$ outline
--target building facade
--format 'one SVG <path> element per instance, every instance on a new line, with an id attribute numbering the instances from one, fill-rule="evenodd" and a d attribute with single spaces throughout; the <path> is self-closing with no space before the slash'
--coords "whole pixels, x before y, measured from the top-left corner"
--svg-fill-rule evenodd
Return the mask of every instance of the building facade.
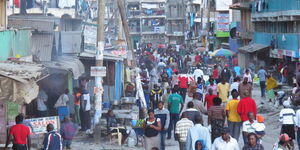
<path id="1" fill-rule="evenodd" d="M 130 32 L 131 35 L 133 40 L 132 39 L 135 50 L 137 47 L 137 43 L 142 44 L 151 43 L 154 47 L 161 43 L 165 43 L 166 41 L 165 30 L 166 32 L 166 13 L 165 9 L 166 5 L 166 0 L 127 0 L 126 7 L 127 5 L 127 15 Z"/>

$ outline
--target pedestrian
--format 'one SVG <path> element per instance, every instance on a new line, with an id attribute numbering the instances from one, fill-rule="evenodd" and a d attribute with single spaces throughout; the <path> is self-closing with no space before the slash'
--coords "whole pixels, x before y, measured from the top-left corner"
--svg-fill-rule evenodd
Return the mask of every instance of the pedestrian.
<path id="1" fill-rule="evenodd" d="M 45 91 L 41 89 L 40 90 L 37 97 L 37 103 L 38 117 L 47 117 L 48 115 L 48 110 L 47 105 L 48 97 Z"/>
<path id="2" fill-rule="evenodd" d="M 193 98 L 193 94 L 196 92 L 197 88 L 196 82 L 193 80 L 192 80 L 189 85 L 188 90 L 188 97 L 186 98 L 191 99 Z"/>
<path id="3" fill-rule="evenodd" d="M 247 139 L 248 143 L 244 145 L 243 149 L 241 150 L 264 150 L 264 148 L 262 144 L 258 143 L 258 138 L 256 134 L 254 133 L 249 133 L 247 137 Z"/>
<path id="4" fill-rule="evenodd" d="M 201 140 L 197 140 L 195 144 L 195 150 L 208 150 L 208 149 L 204 140 L 200 139 Z"/>
<path id="5" fill-rule="evenodd" d="M 268 75 L 267 74 L 266 87 L 266 88 L 268 95 L 269 102 L 272 102 L 273 99 L 275 99 L 274 87 L 275 89 L 277 86 L 277 82 L 272 76 Z"/>
<path id="6" fill-rule="evenodd" d="M 187 92 L 188 84 L 188 78 L 184 76 L 180 76 L 178 77 L 179 81 L 179 92 L 182 97 L 184 102 L 185 102 Z"/>
<path id="7" fill-rule="evenodd" d="M 179 78 L 178 71 L 177 71 L 172 75 L 171 82 L 171 87 L 174 88 L 174 86 L 179 84 Z"/>
<path id="8" fill-rule="evenodd" d="M 192 103 L 193 101 L 194 107 L 194 108 L 202 114 L 207 114 L 207 109 L 205 107 L 203 102 L 198 99 L 199 95 L 198 97 L 198 93 L 194 93 Z"/>
<path id="9" fill-rule="evenodd" d="M 296 121 L 295 111 L 292 109 L 289 101 L 284 101 L 283 104 L 284 108 L 280 111 L 279 118 L 279 120 L 282 124 L 281 130 L 281 134 L 287 134 L 290 138 L 290 145 L 293 146 L 294 146 L 293 140 L 295 139 L 295 119 Z"/>
<path id="10" fill-rule="evenodd" d="M 81 129 L 79 130 L 84 131 L 85 131 L 91 128 L 91 121 L 90 112 L 91 108 L 90 95 L 86 89 L 83 89 L 81 94 L 80 101 L 80 113 L 81 125 Z"/>
<path id="11" fill-rule="evenodd" d="M 249 133 L 255 133 L 255 129 L 252 125 L 257 123 L 257 120 L 256 122 L 254 114 L 253 112 L 249 112 L 248 115 L 249 120 L 243 122 L 243 127 L 242 132 L 244 143 L 246 146 L 248 142 L 247 138 Z M 256 139 L 257 141 L 257 138 Z"/>
<path id="12" fill-rule="evenodd" d="M 51 124 L 48 124 L 46 128 L 48 133 L 45 135 L 43 143 L 43 147 L 42 150 L 62 150 L 63 148 L 61 135 L 55 131 L 54 130 L 54 125 L 50 123 Z"/>
<path id="13" fill-rule="evenodd" d="M 165 91 L 164 94 L 163 94 L 161 99 L 164 104 L 164 108 L 168 109 L 168 99 L 171 94 L 171 90 L 168 86 L 166 89 L 166 93 Z"/>
<path id="14" fill-rule="evenodd" d="M 219 82 L 219 70 L 217 65 L 214 65 L 213 73 L 212 74 L 212 78 L 216 81 L 217 81 L 218 84 Z"/>
<path id="15" fill-rule="evenodd" d="M 215 139 L 215 141 L 214 141 L 212 146 L 212 150 L 239 150 L 239 146 L 237 140 L 235 138 L 231 137 L 229 132 L 229 128 L 225 127 L 224 127 L 221 132 L 221 136 Z"/>
<path id="16" fill-rule="evenodd" d="M 234 89 L 234 90 L 231 91 L 231 94 L 233 99 L 230 101 L 228 103 L 226 107 L 226 113 L 228 120 L 228 125 L 230 133 L 230 135 L 238 141 L 239 139 L 240 133 L 240 129 L 242 124 L 240 116 L 237 111 L 238 103 L 239 105 L 239 100 L 237 99 L 239 94 L 238 95 L 238 91 Z"/>
<path id="17" fill-rule="evenodd" d="M 80 88 L 75 87 L 77 88 L 74 88 L 73 94 L 74 98 L 75 114 L 74 113 L 75 123 L 80 126 L 81 125 L 80 112 L 80 99 L 81 93 L 79 89 Z"/>
<path id="18" fill-rule="evenodd" d="M 165 140 L 167 131 L 169 126 L 170 120 L 170 116 L 169 109 L 168 111 L 165 107 L 164 109 L 164 102 L 160 101 L 158 104 L 158 108 L 157 109 L 156 108 L 154 112 L 155 114 L 155 118 L 159 118 L 161 123 L 161 129 L 160 133 L 161 143 L 160 148 L 161 150 L 165 150 Z"/>
<path id="19" fill-rule="evenodd" d="M 221 106 L 222 102 L 223 101 L 219 98 L 217 97 L 213 99 L 214 105 L 215 106 L 210 107 L 210 109 L 208 111 L 208 125 L 211 125 L 212 132 L 211 135 L 211 141 L 213 142 L 217 137 L 221 136 L 221 132 L 224 126 L 226 115 L 225 110 L 223 106 Z"/>
<path id="20" fill-rule="evenodd" d="M 238 88 L 239 96 L 240 94 L 240 99 L 242 99 L 246 97 L 252 97 L 252 86 L 248 81 L 248 77 L 244 77 L 243 82 L 239 84 Z"/>
<path id="21" fill-rule="evenodd" d="M 261 68 L 260 66 L 260 69 L 257 74 L 259 78 L 260 82 L 261 93 L 261 97 L 265 97 L 266 82 L 267 73 L 262 66 Z"/>
<path id="22" fill-rule="evenodd" d="M 229 65 L 227 64 L 226 63 L 222 71 L 221 72 L 220 77 L 225 79 L 225 82 L 229 82 L 231 75 L 229 68 L 228 70 Z"/>
<path id="23" fill-rule="evenodd" d="M 164 70 L 163 69 L 163 73 L 161 75 L 161 80 L 163 89 L 165 89 L 169 86 L 168 81 L 169 81 L 167 72 Z"/>
<path id="24" fill-rule="evenodd" d="M 68 108 L 69 96 L 68 97 L 69 91 L 68 89 L 65 89 L 64 93 L 61 95 L 60 96 L 56 102 L 54 106 L 55 109 L 56 107 L 57 111 L 58 116 L 59 114 L 60 121 L 64 121 L 63 120 L 65 116 L 69 116 L 70 114 L 70 112 Z"/>
<path id="25" fill-rule="evenodd" d="M 249 69 L 246 69 L 245 74 L 244 72 L 243 78 L 247 78 L 248 79 L 247 82 L 251 84 L 253 83 L 253 80 L 251 79 L 253 79 Z"/>
<path id="26" fill-rule="evenodd" d="M 240 77 L 241 75 L 241 68 L 237 65 L 235 65 L 233 69 L 235 74 L 235 77 Z"/>
<path id="27" fill-rule="evenodd" d="M 217 84 L 216 84 L 214 79 L 212 78 L 211 78 L 207 81 L 209 81 L 209 85 L 207 85 L 206 89 L 208 94 L 208 90 L 211 89 L 212 89 L 213 95 L 217 95 L 218 94 L 217 91 L 218 93 L 218 88 Z"/>
<path id="28" fill-rule="evenodd" d="M 198 140 L 203 140 L 206 145 L 205 147 L 206 149 L 210 149 L 212 144 L 211 143 L 211 135 L 208 129 L 209 128 L 204 127 L 203 124 L 203 120 L 201 116 L 197 116 L 195 120 L 195 125 L 191 128 L 189 130 L 187 136 L 186 146 L 186 150 L 197 150 L 195 145 Z M 204 146 L 205 145 L 202 145 L 202 149 Z"/>
<path id="29" fill-rule="evenodd" d="M 236 77 L 235 76 L 234 81 L 230 86 L 230 91 L 231 93 L 233 89 L 234 91 L 234 89 L 238 91 L 238 89 L 240 82 L 240 77 Z"/>
<path id="30" fill-rule="evenodd" d="M 160 147 L 160 138 L 159 133 L 161 130 L 161 123 L 160 119 L 155 117 L 154 112 L 155 111 L 151 110 L 152 109 L 148 110 L 148 118 L 146 118 L 144 126 L 145 134 L 144 138 L 145 140 L 145 150 L 151 150 L 152 147 Z"/>
<path id="31" fill-rule="evenodd" d="M 288 83 L 288 79 L 289 73 L 288 67 L 286 64 L 281 70 L 281 72 L 280 72 L 282 76 L 282 84 L 287 84 Z"/>
<path id="32" fill-rule="evenodd" d="M 195 119 L 197 116 L 201 116 L 200 112 L 195 109 L 194 106 L 193 102 L 191 101 L 192 102 L 188 102 L 187 106 L 187 110 L 185 112 L 187 113 L 189 121 L 190 120 L 194 122 L 192 123 L 195 123 Z"/>
<path id="33" fill-rule="evenodd" d="M 179 119 L 179 115 L 183 108 L 183 99 L 178 93 L 177 94 L 178 90 L 175 85 L 175 88 L 173 88 L 172 93 L 169 97 L 168 99 L 170 114 L 170 122 L 168 130 L 168 135 L 167 139 L 171 139 L 171 133 L 174 128 L 175 130 L 175 126 L 177 122 Z M 180 109 L 180 105 L 181 103 L 181 107 Z"/>
<path id="34" fill-rule="evenodd" d="M 286 134 L 281 134 L 279 137 L 279 142 L 276 142 L 273 147 L 273 150 L 292 150 L 295 148 L 291 145 L 290 144 L 290 137 Z"/>
<path id="35" fill-rule="evenodd" d="M 152 109 L 156 109 L 158 105 L 158 102 L 161 101 L 161 98 L 163 94 L 163 90 L 156 84 L 154 84 L 153 89 L 151 91 L 150 95 L 151 103 L 151 107 Z"/>
<path id="36" fill-rule="evenodd" d="M 248 115 L 249 112 L 252 112 L 256 118 L 257 111 L 257 107 L 255 102 L 252 98 L 248 97 L 245 98 L 240 100 L 240 102 L 238 104 L 237 111 L 241 118 L 241 119 L 243 122 L 249 120 Z"/>
<path id="37" fill-rule="evenodd" d="M 186 143 L 188 131 L 190 128 L 194 126 L 194 123 L 190 120 L 188 118 L 188 114 L 185 112 L 183 112 L 181 117 L 181 121 L 180 119 L 176 124 L 175 133 L 177 141 L 178 139 L 180 150 L 186 150 Z"/>
<path id="38" fill-rule="evenodd" d="M 197 85 L 196 92 L 197 93 L 199 97 L 197 98 L 202 101 L 203 101 L 203 92 L 204 94 L 203 89 L 204 91 L 204 86 L 202 82 L 202 80 L 199 76 L 197 80 L 197 84 L 196 87 Z"/>
<path id="39" fill-rule="evenodd" d="M 300 147 L 300 110 L 299 108 L 296 112 L 296 118 L 295 123 L 297 135 L 297 139 L 298 147 Z"/>
<path id="40" fill-rule="evenodd" d="M 223 103 L 226 103 L 228 99 L 230 87 L 229 82 L 228 84 L 226 78 L 222 78 L 222 82 L 220 83 L 218 83 L 218 94 L 220 98 L 221 98 Z"/>
<path id="41" fill-rule="evenodd" d="M 199 77 L 202 79 L 204 75 L 203 71 L 200 69 L 200 65 L 198 63 L 197 68 L 198 69 L 195 69 L 193 73 L 194 81 L 197 81 Z"/>
<path id="42" fill-rule="evenodd" d="M 67 149 L 71 149 L 71 147 L 72 141 L 76 134 L 77 134 L 78 126 L 72 122 L 70 118 L 65 116 L 64 121 L 61 126 L 60 133 L 63 139 L 63 147 Z"/>
<path id="43" fill-rule="evenodd" d="M 7 137 L 6 143 L 4 148 L 5 150 L 7 149 L 9 144 L 10 144 L 10 141 L 13 141 L 13 145 L 12 149 L 15 150 L 29 150 L 31 149 L 31 145 L 30 128 L 23 124 L 24 116 L 21 114 L 20 114 L 15 117 L 15 119 L 16 125 L 12 126 L 9 130 Z"/>
<path id="44" fill-rule="evenodd" d="M 205 104 L 208 111 L 212 105 L 213 107 L 213 100 L 216 96 L 217 97 L 219 96 L 215 95 L 214 96 L 213 89 L 209 88 L 208 91 L 208 95 L 207 93 L 205 97 L 204 106 Z"/>

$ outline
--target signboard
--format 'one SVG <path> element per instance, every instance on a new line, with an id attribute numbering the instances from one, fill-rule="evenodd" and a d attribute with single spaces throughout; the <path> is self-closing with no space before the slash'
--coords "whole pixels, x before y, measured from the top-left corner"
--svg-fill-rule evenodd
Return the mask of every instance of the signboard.
<path id="1" fill-rule="evenodd" d="M 52 124 L 53 124 L 55 132 L 56 131 L 58 131 L 60 127 L 60 123 L 59 118 L 58 116 L 54 116 L 50 117 L 36 118 L 34 118 L 25 120 L 28 121 L 30 123 L 30 127 L 33 133 L 38 134 L 42 133 L 46 133 L 47 132 L 46 129 L 47 125 L 51 123 Z"/>
<path id="2" fill-rule="evenodd" d="M 98 77 L 105 77 L 106 75 L 106 67 L 101 66 L 97 67 L 99 66 L 92 66 L 91 69 L 91 76 Z"/>
<path id="3" fill-rule="evenodd" d="M 229 13 L 219 13 L 217 19 L 217 31 L 229 32 Z"/>

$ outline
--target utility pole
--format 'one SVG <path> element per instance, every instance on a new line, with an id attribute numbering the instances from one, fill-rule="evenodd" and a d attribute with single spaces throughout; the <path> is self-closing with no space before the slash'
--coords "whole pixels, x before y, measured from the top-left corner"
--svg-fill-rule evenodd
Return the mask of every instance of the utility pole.
<path id="1" fill-rule="evenodd" d="M 124 0 L 117 0 L 117 3 L 119 10 L 122 22 L 123 28 L 125 35 L 127 43 L 128 50 L 131 51 L 132 57 L 134 61 L 133 62 L 133 66 L 136 66 L 135 58 L 134 54 L 133 47 L 130 34 L 129 27 L 127 23 L 126 12 L 125 14 Z"/>
<path id="2" fill-rule="evenodd" d="M 210 21 L 210 14 L 211 10 L 210 1 L 212 0 L 206 0 L 208 1 L 207 4 L 208 9 L 207 14 L 208 12 L 207 17 L 207 28 L 206 26 L 207 30 L 207 33 L 206 36 L 207 34 L 206 39 L 206 50 L 209 51 L 209 44 L 210 46 L 209 42 L 209 38 L 210 26 L 211 26 Z"/>
<path id="3" fill-rule="evenodd" d="M 104 68 L 103 65 L 103 57 L 105 42 L 105 33 L 104 29 L 105 15 L 105 0 L 98 0 L 98 20 L 97 37 L 97 41 L 96 46 L 97 44 L 96 59 L 96 67 L 93 68 L 97 68 L 95 69 L 100 70 Z M 94 90 L 95 94 L 95 106 L 94 125 L 94 137 L 97 141 L 98 140 L 101 138 L 101 132 L 99 124 L 102 114 L 102 99 L 103 91 L 102 79 L 103 75 L 96 75 L 95 78 L 95 86 Z"/>
<path id="4" fill-rule="evenodd" d="M 5 29 L 6 29 L 7 16 L 6 11 L 7 6 L 6 1 L 7 0 L 0 0 L 0 30 Z"/>

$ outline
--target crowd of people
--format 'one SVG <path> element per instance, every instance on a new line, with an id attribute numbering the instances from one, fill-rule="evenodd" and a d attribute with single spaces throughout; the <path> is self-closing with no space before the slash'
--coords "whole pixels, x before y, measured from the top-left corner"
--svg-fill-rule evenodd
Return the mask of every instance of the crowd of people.
<path id="1" fill-rule="evenodd" d="M 296 131 L 294 127 L 299 127 L 297 123 L 300 121 L 300 110 L 297 117 L 295 110 L 290 108 L 293 104 L 292 100 L 280 101 L 279 95 L 276 91 L 278 81 L 274 78 L 272 73 L 268 73 L 262 65 L 257 72 L 251 68 L 240 68 L 235 57 L 230 64 L 218 65 L 213 63 L 208 64 L 209 57 L 206 53 L 202 54 L 198 53 L 181 55 L 181 51 L 177 51 L 170 46 L 165 50 L 158 51 L 150 48 L 146 49 L 141 53 L 139 61 L 141 65 L 141 73 L 144 93 L 147 105 L 149 118 L 147 118 L 145 129 L 146 150 L 155 149 L 165 150 L 165 138 L 171 139 L 174 134 L 174 139 L 178 141 L 180 150 L 239 150 L 241 146 L 237 144 L 242 134 L 243 143 L 242 150 L 264 150 L 263 139 L 265 132 L 264 116 L 258 114 L 256 100 L 253 99 L 252 93 L 255 80 L 260 80 L 258 81 L 261 91 L 261 97 L 269 100 L 261 103 L 271 104 L 276 107 L 283 105 L 279 118 L 282 123 L 282 127 L 280 136 L 275 144 L 273 149 L 291 150 L 295 147 L 293 143 Z M 153 135 L 149 135 L 148 131 L 155 131 Z M 209 66 L 213 66 L 210 72 Z M 209 77 L 205 81 L 205 76 Z"/>

